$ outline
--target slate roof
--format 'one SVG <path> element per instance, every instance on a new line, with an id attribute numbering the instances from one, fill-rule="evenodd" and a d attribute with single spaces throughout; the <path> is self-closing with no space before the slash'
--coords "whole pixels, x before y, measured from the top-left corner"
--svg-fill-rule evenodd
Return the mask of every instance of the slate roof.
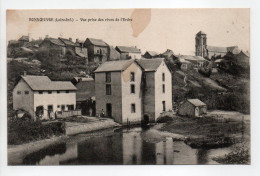
<path id="1" fill-rule="evenodd" d="M 116 46 L 116 49 L 121 53 L 141 53 L 140 49 L 139 49 L 135 47 L 121 46 Z"/>
<path id="2" fill-rule="evenodd" d="M 32 90 L 76 90 L 76 88 L 71 82 L 67 81 L 52 81 L 46 76 L 40 76 L 29 75 L 25 76 L 21 76 L 24 81 L 30 86 Z"/>
<path id="3" fill-rule="evenodd" d="M 198 99 L 188 99 L 186 100 L 195 106 L 205 106 L 206 104 Z"/>
<path id="4" fill-rule="evenodd" d="M 226 53 L 227 51 L 227 47 L 221 47 L 211 46 L 207 46 L 207 50 L 210 52 Z"/>
<path id="5" fill-rule="evenodd" d="M 155 58 L 151 59 L 140 59 L 135 61 L 142 67 L 144 71 L 156 71 L 161 64 L 164 60 L 164 58 Z"/>
<path id="6" fill-rule="evenodd" d="M 85 81 L 83 80 L 76 84 L 77 89 L 76 94 L 76 101 L 83 101 L 87 100 L 87 99 L 92 97 L 95 96 L 95 82 L 92 77 L 92 80 Z"/>
<path id="7" fill-rule="evenodd" d="M 136 61 L 132 59 L 128 60 L 122 60 L 112 61 L 108 61 L 103 63 L 94 71 L 95 73 L 100 72 L 108 72 L 123 71 L 134 62 Z"/>
<path id="8" fill-rule="evenodd" d="M 25 36 L 23 35 L 20 39 L 19 37 L 19 41 L 28 41 L 29 43 L 29 36 Z"/>
<path id="9" fill-rule="evenodd" d="M 205 59 L 203 57 L 199 56 L 184 55 L 179 55 L 181 56 L 176 56 L 180 59 L 184 59 L 190 61 L 205 61 Z"/>
<path id="10" fill-rule="evenodd" d="M 158 55 L 158 53 L 154 51 L 148 51 L 145 53 L 147 53 L 152 56 L 154 56 Z"/>
<path id="11" fill-rule="evenodd" d="M 174 52 L 172 50 L 168 49 L 163 53 L 162 54 L 162 55 L 166 55 L 169 56 L 174 55 Z"/>
<path id="12" fill-rule="evenodd" d="M 55 38 L 48 38 L 47 40 L 49 40 L 52 43 L 56 45 L 59 45 L 59 46 L 65 46 L 65 44 L 61 40 L 58 39 L 55 39 Z M 46 39 L 45 40 L 46 40 Z"/>
<path id="13" fill-rule="evenodd" d="M 78 46 L 76 44 L 68 39 L 63 38 L 59 38 L 59 40 L 61 40 L 65 45 L 74 46 Z"/>
<path id="14" fill-rule="evenodd" d="M 99 39 L 87 38 L 93 45 L 100 46 L 108 46 L 103 40 Z"/>
<path id="15" fill-rule="evenodd" d="M 192 63 L 188 61 L 183 58 L 179 58 L 179 61 L 182 63 Z"/>

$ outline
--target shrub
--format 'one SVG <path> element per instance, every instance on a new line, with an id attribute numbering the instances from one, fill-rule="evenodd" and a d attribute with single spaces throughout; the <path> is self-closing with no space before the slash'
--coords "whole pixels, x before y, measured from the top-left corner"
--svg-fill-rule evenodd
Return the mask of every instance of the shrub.
<path id="1" fill-rule="evenodd" d="M 161 116 L 163 117 L 159 117 L 157 120 L 157 123 L 165 123 L 169 121 L 172 121 L 174 119 L 172 117 L 168 116 Z"/>
<path id="2" fill-rule="evenodd" d="M 38 121 L 34 121 L 27 119 L 28 120 L 20 119 L 10 119 L 8 122 L 8 144 L 12 145 L 16 145 L 24 143 L 47 138 L 54 136 L 58 136 L 61 135 L 65 133 L 65 130 L 63 122 L 55 122 L 44 124 L 42 122 Z"/>

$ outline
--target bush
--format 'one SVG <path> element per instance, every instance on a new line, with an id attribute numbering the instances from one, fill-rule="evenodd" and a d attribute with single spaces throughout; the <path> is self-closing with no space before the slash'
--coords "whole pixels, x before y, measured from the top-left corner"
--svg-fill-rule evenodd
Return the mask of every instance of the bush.
<path id="1" fill-rule="evenodd" d="M 165 123 L 173 120 L 173 118 L 169 116 L 161 116 L 163 117 L 159 117 L 157 120 L 157 123 Z"/>
<path id="2" fill-rule="evenodd" d="M 250 164 L 250 154 L 249 150 L 242 147 L 243 148 L 236 148 L 236 150 L 228 154 L 227 154 L 223 157 L 218 157 L 212 159 L 222 164 Z"/>
<path id="3" fill-rule="evenodd" d="M 11 145 L 16 145 L 20 144 L 37 140 L 45 139 L 54 136 L 59 136 L 63 134 L 65 134 L 65 126 L 63 122 L 56 122 L 45 124 L 39 121 L 34 121 L 27 119 L 26 120 L 22 119 L 10 119 L 8 122 L 8 144 Z"/>

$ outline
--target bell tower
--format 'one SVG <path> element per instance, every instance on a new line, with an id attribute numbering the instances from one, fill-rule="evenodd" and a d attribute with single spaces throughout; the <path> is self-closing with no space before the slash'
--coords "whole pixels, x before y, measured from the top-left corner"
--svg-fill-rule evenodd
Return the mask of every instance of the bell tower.
<path id="1" fill-rule="evenodd" d="M 200 31 L 196 34 L 195 41 L 195 54 L 196 56 L 207 57 L 207 36 L 204 32 Z"/>

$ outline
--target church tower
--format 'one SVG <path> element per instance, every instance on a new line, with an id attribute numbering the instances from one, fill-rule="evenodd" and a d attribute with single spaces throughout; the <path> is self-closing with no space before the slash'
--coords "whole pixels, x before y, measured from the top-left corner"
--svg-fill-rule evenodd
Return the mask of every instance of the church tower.
<path id="1" fill-rule="evenodd" d="M 196 56 L 207 57 L 207 36 L 204 32 L 200 31 L 196 34 L 195 41 L 195 54 Z"/>

